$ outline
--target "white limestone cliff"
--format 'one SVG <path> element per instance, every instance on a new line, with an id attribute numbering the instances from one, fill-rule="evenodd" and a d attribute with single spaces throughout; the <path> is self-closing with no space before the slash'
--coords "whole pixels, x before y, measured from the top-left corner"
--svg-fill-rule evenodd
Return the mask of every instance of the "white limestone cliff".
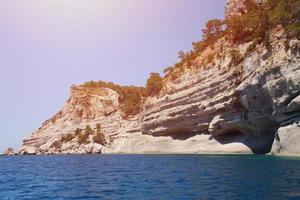
<path id="1" fill-rule="evenodd" d="M 246 43 L 239 45 L 233 45 L 223 37 L 207 48 L 194 60 L 191 66 L 186 66 L 177 79 L 166 76 L 164 80 L 164 87 L 160 94 L 154 97 L 149 97 L 143 100 L 142 109 L 137 115 L 126 118 L 120 108 L 119 93 L 109 88 L 98 87 L 72 86 L 70 97 L 60 112 L 47 121 L 29 137 L 25 139 L 19 153 L 23 154 L 96 153 L 261 153 L 286 154 L 290 153 L 299 154 L 300 130 L 299 126 L 300 112 L 300 41 L 296 39 L 288 40 L 282 27 L 278 26 L 270 32 L 270 46 L 256 45 L 254 51 L 248 51 L 253 42 Z M 69 133 L 74 133 L 76 129 L 83 129 L 88 125 L 94 129 L 97 124 L 101 124 L 101 128 L 108 144 L 103 145 L 93 142 L 91 135 L 88 139 L 89 143 L 79 145 L 77 136 L 65 143 L 61 142 L 61 138 Z M 242 1 L 230 0 L 226 10 L 226 16 L 238 15 L 243 7 Z M 238 51 L 243 58 L 241 62 L 233 66 L 231 50 Z M 217 55 L 211 62 L 203 63 L 207 56 L 212 54 Z"/>

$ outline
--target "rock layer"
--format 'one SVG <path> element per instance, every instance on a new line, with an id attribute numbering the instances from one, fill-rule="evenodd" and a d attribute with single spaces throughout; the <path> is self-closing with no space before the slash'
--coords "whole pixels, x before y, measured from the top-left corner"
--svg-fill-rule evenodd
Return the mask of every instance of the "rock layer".
<path id="1" fill-rule="evenodd" d="M 50 119 L 43 123 L 42 127 L 25 140 L 19 153 L 26 154 L 73 153 L 267 153 L 271 151 L 275 154 L 286 153 L 300 153 L 298 142 L 300 131 L 298 127 L 300 115 L 300 61 L 300 41 L 295 39 L 291 40 L 287 38 L 282 27 L 278 27 L 271 31 L 270 43 L 267 47 L 262 44 L 256 45 L 254 51 L 249 51 L 250 46 L 255 45 L 251 42 L 238 45 L 233 45 L 224 38 L 218 39 L 213 46 L 208 47 L 193 61 L 191 66 L 186 66 L 176 80 L 166 76 L 164 80 L 164 87 L 160 94 L 153 97 L 149 97 L 143 101 L 141 112 L 136 115 L 126 119 L 120 108 L 119 95 L 116 91 L 108 88 L 98 87 L 72 86 L 70 99 L 66 103 L 62 110 Z M 100 123 L 107 142 L 106 146 L 95 143 L 91 140 L 89 144 L 78 144 L 77 137 L 66 143 L 60 143 L 62 137 L 69 133 L 73 133 L 77 128 L 84 129 L 86 125 L 94 127 Z M 238 14 L 240 1 L 230 1 L 226 10 L 226 15 Z M 240 63 L 233 65 L 232 50 L 238 51 L 244 59 Z M 216 55 L 212 62 L 203 63 L 207 56 L 212 54 Z M 276 131 L 277 132 L 274 144 L 273 143 Z"/>

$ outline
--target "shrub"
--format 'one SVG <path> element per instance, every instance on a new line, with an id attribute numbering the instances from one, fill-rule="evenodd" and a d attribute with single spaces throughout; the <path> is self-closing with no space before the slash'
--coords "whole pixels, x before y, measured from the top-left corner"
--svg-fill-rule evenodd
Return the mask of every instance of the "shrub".
<path id="1" fill-rule="evenodd" d="M 94 142 L 102 145 L 106 145 L 106 142 L 104 134 L 102 133 L 99 134 L 98 132 L 94 137 L 93 135 L 93 140 Z"/>
<path id="2" fill-rule="evenodd" d="M 178 52 L 178 57 L 180 60 L 184 60 L 186 57 L 187 56 L 185 52 L 181 51 Z"/>
<path id="3" fill-rule="evenodd" d="M 283 25 L 287 23 L 293 18 L 293 14 L 291 9 L 290 6 L 291 2 L 287 0 L 278 0 L 276 1 L 274 0 L 270 3 L 272 8 L 269 12 L 269 19 L 270 25 L 275 26 L 278 24 L 283 24 Z"/>
<path id="4" fill-rule="evenodd" d="M 296 38 L 300 40 L 300 22 L 296 22 L 296 23 L 291 24 L 287 27 L 287 31 L 288 31 L 290 37 L 298 37 Z"/>
<path id="5" fill-rule="evenodd" d="M 96 133 L 102 132 L 101 131 L 101 124 L 97 123 L 96 126 Z"/>
<path id="6" fill-rule="evenodd" d="M 159 74 L 160 73 L 150 73 L 150 76 L 147 81 L 146 86 L 145 92 L 145 96 L 155 96 L 155 95 L 159 94 L 159 93 L 163 87 L 163 80 Z"/>
<path id="7" fill-rule="evenodd" d="M 87 144 L 88 143 L 87 138 L 88 140 L 88 135 L 87 135 L 83 133 L 77 136 L 78 142 L 79 145 L 83 144 Z"/>
<path id="8" fill-rule="evenodd" d="M 61 138 L 61 142 L 63 143 L 66 143 L 74 139 L 75 137 L 73 134 L 69 133 L 65 135 Z"/>
<path id="9" fill-rule="evenodd" d="M 88 139 L 89 135 L 93 134 L 94 131 L 93 131 L 89 125 L 87 125 L 85 129 L 84 133 L 80 133 L 77 137 L 78 141 L 78 144 L 86 144 L 88 143 Z"/>
<path id="10" fill-rule="evenodd" d="M 238 44 L 243 42 L 254 41 L 263 42 L 268 35 L 268 31 L 280 24 L 286 28 L 286 32 L 291 34 L 292 37 L 298 37 L 298 32 L 297 23 L 299 22 L 300 10 L 300 4 L 299 0 L 271 0 L 267 1 L 263 5 L 259 6 L 251 0 L 247 0 L 246 5 L 248 12 L 238 16 L 232 16 L 226 19 L 226 33 L 233 42 Z"/>
<path id="11" fill-rule="evenodd" d="M 96 135 L 93 136 L 93 141 L 96 143 L 103 144 L 101 145 L 106 145 L 106 142 L 105 137 L 101 129 L 101 125 L 99 124 L 97 124 L 96 127 Z"/>
<path id="12" fill-rule="evenodd" d="M 258 6 L 256 3 L 251 0 L 248 0 L 245 2 L 248 12 L 243 14 L 244 15 L 232 16 L 225 20 L 226 26 L 226 33 L 233 43 L 238 44 L 251 41 L 256 40 L 260 42 L 263 41 L 264 37 L 266 36 L 266 32 L 268 29 L 268 16 L 265 7 L 269 7 L 267 6 Z"/>
<path id="13" fill-rule="evenodd" d="M 246 27 L 245 17 L 243 16 L 233 16 L 226 20 L 226 27 L 227 25 L 226 33 L 231 41 L 234 43 L 240 43 L 246 41 L 246 40 L 249 35 L 249 33 L 247 29 L 246 30 L 247 25 Z"/>
<path id="14" fill-rule="evenodd" d="M 253 44 L 248 48 L 247 53 L 251 53 L 257 45 L 263 42 L 268 49 L 269 41 L 269 31 L 281 23 L 290 37 L 296 37 L 300 39 L 300 0 L 269 0 L 264 2 L 263 5 L 259 5 L 252 0 L 245 0 L 246 8 L 247 12 L 242 12 L 241 15 L 231 16 L 224 21 L 217 19 L 212 19 L 207 22 L 205 27 L 202 31 L 203 35 L 203 39 L 200 41 L 192 43 L 193 47 L 192 51 L 186 52 L 180 51 L 179 54 L 180 61 L 173 66 L 175 67 L 169 67 L 164 70 L 165 76 L 173 80 L 177 79 L 184 72 L 185 68 L 194 65 L 196 57 L 219 38 L 224 36 L 235 44 L 240 44 L 244 42 L 248 42 L 253 41 Z M 115 90 L 120 95 L 119 102 L 125 118 L 129 116 L 137 114 L 140 110 L 142 102 L 142 96 L 154 96 L 158 94 L 163 87 L 163 80 L 158 73 L 151 73 L 145 87 L 122 86 L 109 82 L 100 81 L 98 82 L 91 81 L 84 84 L 87 87 L 105 87 Z M 243 57 L 239 52 L 235 50 L 231 52 L 232 60 L 231 65 L 237 65 L 243 61 Z M 209 55 L 205 61 L 214 61 L 212 55 Z"/>
<path id="15" fill-rule="evenodd" d="M 171 66 L 170 66 L 166 68 L 165 68 L 163 72 L 165 73 L 163 74 L 167 74 L 172 73 L 172 71 L 175 69 Z"/>
<path id="16" fill-rule="evenodd" d="M 208 42 L 204 41 L 197 41 L 199 42 L 194 42 L 192 43 L 193 49 L 195 52 L 199 52 L 199 53 L 203 51 L 209 44 Z"/>
<path id="17" fill-rule="evenodd" d="M 111 82 L 97 81 L 99 82 L 89 81 L 91 82 L 87 82 L 82 86 L 89 87 L 103 87 L 111 89 L 115 91 L 119 94 L 119 103 L 123 105 L 121 105 L 121 109 L 124 113 L 126 117 L 137 114 L 139 112 L 142 99 L 141 97 L 144 90 L 144 87 L 126 86 L 122 86 L 115 84 Z"/>
<path id="18" fill-rule="evenodd" d="M 94 131 L 92 129 L 88 124 L 85 129 L 85 133 L 86 135 L 90 135 L 93 134 Z"/>
<path id="19" fill-rule="evenodd" d="M 222 32 L 223 32 L 223 28 L 224 22 L 222 20 L 216 19 L 211 19 L 213 20 L 209 20 L 206 24 L 206 27 L 202 30 L 203 34 L 202 36 L 204 41 L 207 41 L 209 43 L 214 42 L 212 41 L 217 39 L 216 38 L 220 37 Z"/>
<path id="20" fill-rule="evenodd" d="M 121 108 L 122 112 L 125 114 L 125 118 L 132 116 L 136 114 L 140 111 L 140 108 L 142 103 L 142 99 L 141 94 L 137 93 L 132 93 L 130 97 L 129 96 L 126 102 Z"/>

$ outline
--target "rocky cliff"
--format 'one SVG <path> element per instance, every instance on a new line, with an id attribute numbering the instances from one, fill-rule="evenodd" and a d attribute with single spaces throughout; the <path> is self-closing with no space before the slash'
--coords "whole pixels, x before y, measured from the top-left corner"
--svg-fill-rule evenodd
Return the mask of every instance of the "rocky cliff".
<path id="1" fill-rule="evenodd" d="M 89 87 L 83 85 L 79 86 L 72 86 L 70 98 L 59 113 L 43 123 L 42 127 L 25 139 L 22 147 L 19 152 L 23 154 L 78 153 L 266 153 L 271 152 L 275 154 L 300 154 L 300 127 L 299 129 L 300 109 L 300 41 L 295 38 L 288 37 L 283 26 L 279 25 L 270 30 L 267 45 L 262 42 L 248 41 L 237 44 L 231 42 L 226 35 L 216 38 L 213 43 L 207 46 L 189 62 L 185 63 L 179 68 L 172 69 L 172 73 L 166 75 L 163 80 L 163 87 L 159 94 L 143 98 L 140 112 L 131 117 L 125 117 L 121 107 L 120 94 L 112 88 L 99 86 Z M 229 0 L 226 10 L 226 17 L 241 15 L 246 12 L 245 1 Z M 99 142 L 93 138 L 102 132 L 105 142 Z M 92 129 L 89 134 L 80 133 L 88 127 Z M 264 2 L 258 1 L 259 5 Z M 84 138 L 85 142 L 80 142 Z"/>

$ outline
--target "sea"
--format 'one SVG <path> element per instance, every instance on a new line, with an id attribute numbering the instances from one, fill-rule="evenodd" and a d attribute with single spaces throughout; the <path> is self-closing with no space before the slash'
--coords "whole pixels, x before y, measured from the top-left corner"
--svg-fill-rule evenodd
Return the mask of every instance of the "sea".
<path id="1" fill-rule="evenodd" d="M 76 200 L 94 199 L 147 200 L 165 200 L 222 199 L 300 199 L 300 158 L 279 157 L 264 155 L 55 155 L 37 156 L 24 156 L 0 157 L 0 200 L 13 199 L 13 200 L 32 199 L 42 200 L 49 199 L 61 199 Z"/>

